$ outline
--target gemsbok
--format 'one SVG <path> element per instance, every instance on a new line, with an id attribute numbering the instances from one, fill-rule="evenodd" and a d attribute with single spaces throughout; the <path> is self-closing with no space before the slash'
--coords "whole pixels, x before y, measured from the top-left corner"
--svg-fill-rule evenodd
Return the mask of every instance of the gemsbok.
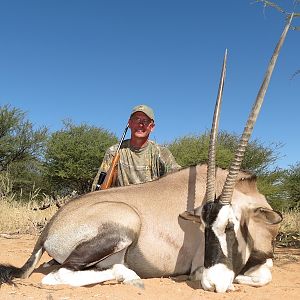
<path id="1" fill-rule="evenodd" d="M 191 280 L 200 280 L 203 289 L 218 292 L 225 292 L 234 289 L 233 283 L 262 286 L 270 282 L 272 278 L 271 274 L 273 251 L 272 243 L 278 231 L 278 225 L 282 219 L 281 215 L 270 207 L 265 198 L 257 189 L 255 176 L 240 170 L 241 162 L 255 122 L 261 106 L 279 53 L 291 23 L 292 14 L 276 46 L 260 89 L 241 138 L 234 160 L 228 171 L 215 167 L 215 148 L 220 107 L 225 76 L 227 52 L 225 54 L 211 133 L 208 164 L 188 167 L 151 182 L 89 193 L 69 202 L 58 210 L 48 223 L 39 237 L 31 255 L 25 264 L 20 268 L 9 265 L 0 264 L 0 283 L 13 283 L 13 278 L 28 278 L 35 268 L 45 250 L 57 264 L 57 268 L 43 278 L 42 283 L 50 285 L 65 284 L 80 286 L 114 280 L 143 287 L 142 278 L 160 277 L 187 274 Z"/>

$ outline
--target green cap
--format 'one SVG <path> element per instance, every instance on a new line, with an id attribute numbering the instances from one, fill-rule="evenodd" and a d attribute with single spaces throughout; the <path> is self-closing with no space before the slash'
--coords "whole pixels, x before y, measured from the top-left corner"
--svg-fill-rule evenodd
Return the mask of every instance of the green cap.
<path id="1" fill-rule="evenodd" d="M 136 112 L 142 112 L 148 116 L 148 117 L 154 121 L 154 114 L 153 109 L 146 105 L 137 105 L 139 106 L 135 106 L 132 111 L 131 115 L 135 113 Z"/>

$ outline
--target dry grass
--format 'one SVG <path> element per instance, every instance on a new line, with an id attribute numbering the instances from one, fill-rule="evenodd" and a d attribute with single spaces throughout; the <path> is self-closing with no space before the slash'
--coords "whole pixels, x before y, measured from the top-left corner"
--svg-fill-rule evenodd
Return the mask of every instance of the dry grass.
<path id="1" fill-rule="evenodd" d="M 300 233 L 300 210 L 294 210 L 296 211 L 292 211 L 284 213 L 283 214 L 283 220 L 280 227 L 280 231 L 283 232 L 295 232 Z"/>
<path id="2" fill-rule="evenodd" d="M 279 247 L 287 247 L 300 248 L 300 213 L 299 209 L 294 211 L 288 212 L 283 214 L 283 221 L 280 226 L 279 233 L 276 238 L 276 246 Z"/>
<path id="3" fill-rule="evenodd" d="M 29 204 L 21 204 L 15 201 L 10 201 L 10 199 L 5 198 L 1 197 L 0 200 L 0 233 L 7 233 L 11 234 L 16 233 L 23 233 L 38 234 L 52 216 L 57 210 L 57 208 L 54 204 L 47 209 L 43 210 L 34 209 L 38 207 L 38 204 L 34 202 L 30 202 Z"/>

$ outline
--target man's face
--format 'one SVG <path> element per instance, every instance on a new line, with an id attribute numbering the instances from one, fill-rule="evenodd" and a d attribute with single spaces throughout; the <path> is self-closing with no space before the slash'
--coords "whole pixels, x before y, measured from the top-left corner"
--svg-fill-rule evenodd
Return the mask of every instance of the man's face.
<path id="1" fill-rule="evenodd" d="M 135 112 L 130 118 L 128 122 L 132 137 L 140 138 L 144 138 L 149 136 L 149 135 L 153 130 L 155 125 L 152 119 L 150 119 L 147 115 L 142 112 Z"/>

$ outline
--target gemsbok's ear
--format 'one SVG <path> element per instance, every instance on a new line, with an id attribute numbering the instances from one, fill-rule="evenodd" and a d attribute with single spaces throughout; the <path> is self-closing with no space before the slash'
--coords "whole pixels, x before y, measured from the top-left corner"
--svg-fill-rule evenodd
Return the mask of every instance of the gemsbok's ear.
<path id="1" fill-rule="evenodd" d="M 189 221 L 192 221 L 193 223 L 197 223 L 201 224 L 201 220 L 200 216 L 193 214 L 195 213 L 184 211 L 186 212 L 184 212 L 180 214 L 179 213 L 179 218 Z"/>
<path id="2" fill-rule="evenodd" d="M 280 223 L 283 219 L 282 215 L 280 212 L 270 209 L 262 207 L 261 207 L 254 209 L 254 216 L 264 222 L 270 224 L 274 225 Z"/>

